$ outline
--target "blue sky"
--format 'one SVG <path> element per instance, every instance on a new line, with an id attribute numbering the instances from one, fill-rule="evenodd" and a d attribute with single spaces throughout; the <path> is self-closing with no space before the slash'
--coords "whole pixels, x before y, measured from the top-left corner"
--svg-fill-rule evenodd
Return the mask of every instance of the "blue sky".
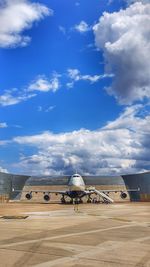
<path id="1" fill-rule="evenodd" d="M 77 169 L 82 174 L 113 174 L 145 171 L 149 169 L 149 157 L 147 147 L 149 132 L 148 124 L 149 120 L 149 112 L 150 84 L 149 75 L 150 65 L 147 58 L 147 54 L 149 50 L 148 30 L 150 4 L 146 1 L 113 1 L 94 0 L 90 1 L 82 0 L 78 1 L 60 0 L 49 1 L 3 0 L 0 4 L 0 83 L 1 87 L 0 94 L 0 170 L 9 172 L 35 174 L 69 174 Z"/>

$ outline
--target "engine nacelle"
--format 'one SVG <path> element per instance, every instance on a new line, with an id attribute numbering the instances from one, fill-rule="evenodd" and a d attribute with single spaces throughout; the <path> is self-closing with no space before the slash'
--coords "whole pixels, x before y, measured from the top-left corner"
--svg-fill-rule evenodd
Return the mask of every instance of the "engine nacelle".
<path id="1" fill-rule="evenodd" d="M 121 192 L 120 197 L 123 199 L 127 198 L 127 193 L 123 192 Z"/>
<path id="2" fill-rule="evenodd" d="M 25 196 L 27 200 L 30 200 L 32 197 L 32 193 L 27 193 Z"/>
<path id="3" fill-rule="evenodd" d="M 45 201 L 49 201 L 50 199 L 50 195 L 48 194 L 44 194 L 44 197 L 43 197 Z"/>

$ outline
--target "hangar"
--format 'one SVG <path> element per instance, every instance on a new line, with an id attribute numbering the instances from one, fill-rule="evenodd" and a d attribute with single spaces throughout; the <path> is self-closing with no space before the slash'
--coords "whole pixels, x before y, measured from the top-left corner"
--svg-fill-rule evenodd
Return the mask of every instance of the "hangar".
<path id="1" fill-rule="evenodd" d="M 18 175 L 5 173 L 0 172 L 0 202 L 5 202 L 16 199 L 25 200 L 24 195 L 12 191 L 13 187 L 17 190 L 22 190 L 26 187 L 26 190 L 32 190 L 32 188 L 41 188 L 41 187 L 45 190 L 49 190 L 55 188 L 63 189 L 67 187 L 68 182 L 71 176 L 43 176 L 38 177 L 22 175 Z M 121 190 L 137 188 L 140 188 L 140 191 L 136 192 L 130 192 L 129 197 L 130 201 L 150 201 L 150 172 L 146 172 L 144 173 L 135 174 L 116 176 L 82 176 L 86 185 L 88 186 L 94 186 L 102 190 L 118 189 Z"/>

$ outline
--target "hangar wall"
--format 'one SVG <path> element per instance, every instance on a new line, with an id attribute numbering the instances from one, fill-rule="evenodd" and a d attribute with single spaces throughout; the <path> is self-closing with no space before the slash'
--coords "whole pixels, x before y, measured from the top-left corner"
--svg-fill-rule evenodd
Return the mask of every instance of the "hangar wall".
<path id="1" fill-rule="evenodd" d="M 13 192 L 12 189 L 14 188 L 18 190 L 22 190 L 24 186 L 25 183 L 29 177 L 30 176 L 18 175 L 17 175 L 5 173 L 0 172 L 0 202 L 6 202 L 10 199 L 15 199 L 18 195 L 18 193 L 17 192 Z"/>
<path id="2" fill-rule="evenodd" d="M 134 174 L 128 175 L 124 175 L 122 176 L 125 184 L 126 186 L 126 188 L 138 188 L 141 190 L 138 192 L 134 192 L 130 193 L 130 200 L 133 201 L 150 201 L 150 172 L 144 172 L 146 173 Z"/>
<path id="3" fill-rule="evenodd" d="M 87 186 L 98 186 L 99 189 L 111 189 L 109 188 L 116 189 L 124 188 L 131 189 L 135 189 L 140 188 L 140 192 L 130 192 L 130 201 L 150 201 L 150 172 L 145 172 L 147 173 L 136 174 L 117 176 L 82 176 Z M 33 177 L 22 175 L 18 175 L 3 173 L 0 172 L 0 202 L 4 201 L 8 201 L 10 199 L 15 199 L 20 197 L 17 192 L 12 192 L 12 187 L 16 190 L 22 190 L 24 186 L 30 187 L 31 186 L 66 186 L 68 182 L 70 176 L 61 176 L 52 177 L 54 176 L 38 177 Z"/>
<path id="4" fill-rule="evenodd" d="M 0 202 L 7 202 L 9 200 L 11 191 L 11 174 L 4 173 L 0 173 Z"/>
<path id="5" fill-rule="evenodd" d="M 46 176 L 44 177 L 30 177 L 25 184 L 24 190 L 29 192 L 39 190 L 48 191 L 52 190 L 53 191 L 66 190 L 69 188 L 67 187 L 70 177 L 71 176 L 54 176 L 56 177 L 50 176 Z M 110 189 L 120 190 L 124 191 L 126 189 L 123 178 L 120 176 L 115 177 L 109 176 L 82 176 L 87 187 L 96 187 L 97 190 L 101 190 L 105 189 L 109 191 Z M 40 193 L 40 191 L 37 195 L 36 192 L 32 192 L 32 199 L 29 201 L 36 202 L 46 202 L 43 198 L 43 193 Z M 111 197 L 117 202 L 122 200 L 120 196 L 120 195 L 119 191 L 118 193 L 110 193 L 110 197 Z M 49 201 L 54 202 L 56 202 L 60 201 L 60 195 L 51 194 L 50 196 L 51 200 Z M 27 201 L 26 196 L 25 198 L 26 193 L 24 192 L 23 192 L 21 196 L 21 201 Z M 129 201 L 129 196 L 127 196 L 126 200 L 123 201 Z M 86 197 L 82 199 L 84 200 L 82 201 L 86 201 Z M 69 197 L 68 200 L 69 202 Z"/>

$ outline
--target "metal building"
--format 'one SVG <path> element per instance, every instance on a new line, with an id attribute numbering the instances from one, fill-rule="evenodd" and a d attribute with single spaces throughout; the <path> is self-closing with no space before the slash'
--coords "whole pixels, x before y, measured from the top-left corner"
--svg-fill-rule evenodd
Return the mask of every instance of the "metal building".
<path id="1" fill-rule="evenodd" d="M 4 202 L 9 200 L 10 199 L 14 199 L 16 198 L 18 194 L 17 192 L 13 192 L 13 188 L 18 188 L 16 189 L 22 190 L 25 184 L 25 183 L 29 177 L 30 176 L 18 175 L 17 175 L 5 173 L 0 172 L 0 202 Z"/>
<path id="2" fill-rule="evenodd" d="M 125 184 L 127 189 L 128 187 L 129 189 L 135 187 L 139 188 L 141 190 L 138 192 L 132 192 L 130 195 L 130 200 L 133 201 L 150 201 L 150 172 L 146 172 L 146 173 L 135 174 L 129 175 L 124 175 L 122 176 Z"/>

